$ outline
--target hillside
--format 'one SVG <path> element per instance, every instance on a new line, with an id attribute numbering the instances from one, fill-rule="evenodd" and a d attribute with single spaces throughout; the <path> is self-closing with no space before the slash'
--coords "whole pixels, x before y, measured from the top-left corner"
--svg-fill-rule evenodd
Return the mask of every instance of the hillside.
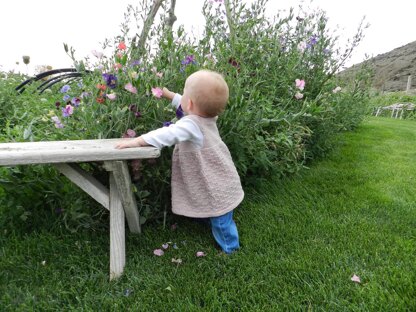
<path id="1" fill-rule="evenodd" d="M 410 43 L 386 53 L 378 55 L 368 60 L 369 63 L 374 70 L 373 81 L 373 87 L 378 90 L 383 91 L 402 91 L 406 90 L 407 83 L 409 75 L 412 75 L 412 80 L 411 89 L 416 89 L 416 41 Z M 340 73 L 341 76 L 349 76 L 349 74 L 353 73 L 360 68 L 365 62 L 354 65 Z"/>

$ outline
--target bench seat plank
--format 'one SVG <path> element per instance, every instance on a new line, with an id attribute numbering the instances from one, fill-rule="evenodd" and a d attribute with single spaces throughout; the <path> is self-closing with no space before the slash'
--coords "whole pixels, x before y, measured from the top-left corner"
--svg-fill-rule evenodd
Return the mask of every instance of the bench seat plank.
<path id="1" fill-rule="evenodd" d="M 0 166 L 8 166 L 26 164 L 42 164 L 59 163 L 82 162 L 97 161 L 116 160 L 143 159 L 156 158 L 160 156 L 160 150 L 153 147 L 144 147 L 120 149 L 115 149 L 115 144 L 122 139 L 103 139 L 101 140 L 81 140 L 59 141 L 28 142 L 6 143 L 0 143 Z"/>

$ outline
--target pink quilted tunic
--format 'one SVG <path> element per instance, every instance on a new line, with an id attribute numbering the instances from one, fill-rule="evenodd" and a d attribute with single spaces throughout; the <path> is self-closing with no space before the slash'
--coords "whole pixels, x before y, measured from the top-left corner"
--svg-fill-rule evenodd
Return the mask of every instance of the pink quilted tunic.
<path id="1" fill-rule="evenodd" d="M 204 136 L 203 148 L 199 148 L 190 142 L 183 142 L 176 144 L 173 154 L 172 163 L 172 210 L 175 214 L 198 218 L 214 217 L 223 215 L 237 207 L 244 198 L 244 193 L 242 188 L 240 179 L 227 147 L 220 137 L 216 123 L 217 118 L 205 118 L 194 115 L 188 115 L 187 118 L 191 118 L 199 127 Z"/>

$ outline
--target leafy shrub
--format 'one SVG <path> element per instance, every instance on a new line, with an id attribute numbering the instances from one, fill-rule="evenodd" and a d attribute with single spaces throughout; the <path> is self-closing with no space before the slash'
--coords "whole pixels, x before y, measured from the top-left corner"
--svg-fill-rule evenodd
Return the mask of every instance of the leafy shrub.
<path id="1" fill-rule="evenodd" d="M 227 109 L 219 118 L 218 123 L 221 134 L 229 148 L 244 184 L 252 183 L 270 174 L 285 174 L 297 172 L 310 160 L 323 154 L 330 146 L 330 139 L 339 131 L 352 129 L 361 121 L 366 109 L 367 90 L 364 77 L 357 77 L 356 83 L 352 85 L 337 81 L 335 74 L 361 39 L 361 28 L 349 47 L 343 53 L 336 49 L 337 38 L 330 35 L 325 14 L 321 11 L 307 12 L 300 11 L 297 17 L 292 9 L 285 17 L 266 18 L 265 12 L 266 0 L 259 0 L 249 6 L 238 1 L 206 1 L 203 8 L 206 26 L 202 39 L 198 40 L 185 33 L 181 26 L 173 32 L 168 21 L 169 5 L 165 6 L 160 22 L 152 26 L 146 46 L 137 46 L 137 38 L 127 26 L 123 25 L 120 36 L 105 42 L 103 50 L 110 49 L 110 54 L 95 50 L 95 59 L 76 60 L 74 48 L 64 47 L 79 71 L 85 73 L 82 80 L 67 81 L 64 85 L 52 87 L 50 93 L 39 95 L 30 92 L 30 110 L 27 105 L 6 114 L 8 125 L 3 134 L 3 140 L 52 140 L 114 138 L 137 135 L 162 126 L 167 122 L 175 121 L 175 113 L 168 104 L 158 98 L 158 87 L 165 86 L 180 93 L 187 76 L 201 68 L 212 69 L 223 74 L 230 88 L 230 97 Z M 141 215 L 147 218 L 162 216 L 170 201 L 170 149 L 164 149 L 159 159 L 150 161 L 134 161 L 130 162 L 133 181 L 138 190 L 137 195 Z M 140 11 L 130 6 L 125 19 L 138 18 Z M 102 174 L 98 165 L 89 170 L 96 175 Z M 51 171 L 46 175 L 55 179 Z M 13 182 L 22 185 L 16 178 Z"/>

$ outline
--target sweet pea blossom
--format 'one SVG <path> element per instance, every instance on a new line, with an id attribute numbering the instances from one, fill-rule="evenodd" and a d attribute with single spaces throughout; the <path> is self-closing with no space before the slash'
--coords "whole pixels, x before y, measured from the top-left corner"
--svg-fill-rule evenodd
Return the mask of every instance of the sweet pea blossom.
<path id="1" fill-rule="evenodd" d="M 81 102 L 80 98 L 76 97 L 73 97 L 71 100 L 71 102 L 74 107 L 78 107 L 79 106 Z"/>
<path id="2" fill-rule="evenodd" d="M 106 97 L 111 100 L 115 100 L 117 97 L 115 93 L 110 93 L 112 94 L 106 94 Z"/>
<path id="3" fill-rule="evenodd" d="M 56 116 L 52 116 L 51 119 L 55 124 L 55 127 L 58 128 L 63 128 L 64 126 L 61 122 L 59 118 L 59 117 Z"/>
<path id="4" fill-rule="evenodd" d="M 343 89 L 341 87 L 337 86 L 337 87 L 332 90 L 332 91 L 334 94 L 339 92 Z"/>
<path id="5" fill-rule="evenodd" d="M 65 85 L 61 88 L 60 92 L 62 93 L 66 93 L 70 90 L 70 86 L 69 85 Z"/>
<path id="6" fill-rule="evenodd" d="M 301 53 L 305 51 L 307 47 L 307 43 L 303 41 L 299 43 L 297 47 L 299 52 L 301 52 Z"/>
<path id="7" fill-rule="evenodd" d="M 196 257 L 202 257 L 206 256 L 205 252 L 201 251 L 197 251 L 199 252 L 196 252 Z"/>
<path id="8" fill-rule="evenodd" d="M 307 48 L 311 48 L 312 47 L 316 44 L 317 44 L 318 40 L 318 36 L 316 35 L 312 35 L 309 40 L 308 45 L 307 43 Z"/>
<path id="9" fill-rule="evenodd" d="M 155 249 L 153 252 L 154 255 L 159 256 L 160 256 L 164 255 L 164 251 L 161 249 Z"/>
<path id="10" fill-rule="evenodd" d="M 132 93 L 137 94 L 137 90 L 131 83 L 127 83 L 124 87 L 126 90 Z"/>
<path id="11" fill-rule="evenodd" d="M 126 46 L 124 42 L 120 42 L 118 45 L 118 49 L 121 50 L 125 50 L 126 48 Z"/>
<path id="12" fill-rule="evenodd" d="M 302 91 L 302 89 L 303 91 L 305 86 L 305 82 L 304 80 L 296 79 L 295 82 L 296 88 L 297 88 Z"/>
<path id="13" fill-rule="evenodd" d="M 184 116 L 184 114 L 183 110 L 180 104 L 176 110 L 176 116 L 179 120 L 180 119 Z"/>
<path id="14" fill-rule="evenodd" d="M 152 94 L 157 98 L 161 98 L 163 94 L 163 92 L 161 88 L 157 87 L 150 89 L 152 90 Z"/>
<path id="15" fill-rule="evenodd" d="M 73 106 L 68 104 L 69 105 L 67 105 L 63 108 L 62 109 L 62 113 L 63 117 L 68 117 L 73 114 Z"/>
<path id="16" fill-rule="evenodd" d="M 181 64 L 183 65 L 196 64 L 195 57 L 194 59 L 194 55 L 187 55 L 184 60 L 182 60 Z"/>
<path id="17" fill-rule="evenodd" d="M 105 80 L 106 84 L 109 88 L 114 89 L 116 87 L 117 81 L 117 77 L 115 75 L 111 74 L 103 73 L 105 74 L 102 74 L 103 79 Z"/>
<path id="18" fill-rule="evenodd" d="M 136 137 L 136 133 L 135 131 L 131 129 L 127 129 L 126 133 L 124 133 L 122 137 L 125 138 L 132 138 Z"/>
<path id="19" fill-rule="evenodd" d="M 302 93 L 298 92 L 295 94 L 295 98 L 299 100 L 302 99 L 304 95 Z"/>

